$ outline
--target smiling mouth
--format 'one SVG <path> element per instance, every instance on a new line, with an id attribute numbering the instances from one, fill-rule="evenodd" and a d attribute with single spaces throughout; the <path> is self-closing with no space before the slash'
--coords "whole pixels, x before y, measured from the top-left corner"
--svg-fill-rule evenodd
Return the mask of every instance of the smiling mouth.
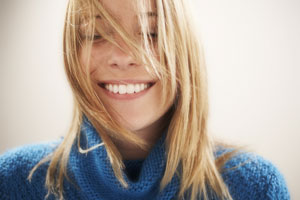
<path id="1" fill-rule="evenodd" d="M 128 94 L 137 94 L 142 92 L 152 87 L 155 83 L 155 82 L 144 82 L 139 83 L 98 83 L 99 86 L 109 92 L 115 94 L 123 95 Z"/>

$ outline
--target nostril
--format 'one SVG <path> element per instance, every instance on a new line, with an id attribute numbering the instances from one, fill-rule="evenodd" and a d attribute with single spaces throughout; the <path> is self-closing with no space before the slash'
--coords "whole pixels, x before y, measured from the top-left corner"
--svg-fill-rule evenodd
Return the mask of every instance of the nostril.
<path id="1" fill-rule="evenodd" d="M 123 52 L 117 52 L 119 53 L 114 52 L 113 55 L 109 55 L 109 57 L 107 61 L 108 65 L 113 68 L 125 69 L 129 67 L 133 67 L 137 66 L 137 62 L 128 54 Z"/>
<path id="2" fill-rule="evenodd" d="M 130 66 L 136 66 L 136 63 L 133 63 L 133 62 L 128 65 Z"/>

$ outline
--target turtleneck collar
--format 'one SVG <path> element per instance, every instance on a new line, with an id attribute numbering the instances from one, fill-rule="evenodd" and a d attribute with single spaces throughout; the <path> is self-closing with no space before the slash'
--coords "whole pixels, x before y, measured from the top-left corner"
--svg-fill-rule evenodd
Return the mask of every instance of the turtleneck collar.
<path id="1" fill-rule="evenodd" d="M 126 161 L 124 165 L 129 166 L 133 163 L 139 163 L 140 167 L 137 171 L 139 174 L 134 181 L 129 177 L 125 171 L 123 171 L 123 177 L 128 184 L 128 188 L 124 188 L 119 182 L 115 176 L 104 145 L 97 148 L 85 154 L 78 153 L 77 142 L 73 145 L 68 166 L 68 171 L 80 189 L 80 193 L 87 199 L 108 199 L 112 200 L 117 199 L 169 199 L 174 198 L 179 187 L 179 179 L 175 175 L 171 182 L 165 187 L 163 191 L 159 192 L 160 182 L 164 173 L 166 164 L 165 145 L 165 133 L 163 135 L 154 146 L 149 153 L 145 160 L 130 161 Z M 85 116 L 81 128 L 81 132 L 80 143 L 82 148 L 86 149 L 101 143 L 102 141 L 96 130 Z"/>

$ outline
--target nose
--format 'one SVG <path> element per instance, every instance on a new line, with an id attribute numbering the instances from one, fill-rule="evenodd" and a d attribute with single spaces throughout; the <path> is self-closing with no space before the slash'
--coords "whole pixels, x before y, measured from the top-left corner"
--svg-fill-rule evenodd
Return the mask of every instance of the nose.
<path id="1" fill-rule="evenodd" d="M 113 68 L 117 68 L 123 70 L 125 70 L 131 67 L 135 67 L 138 65 L 134 58 L 129 54 L 130 52 L 129 48 L 126 45 L 123 41 L 119 40 L 117 41 L 118 45 L 123 49 L 121 49 L 117 46 L 113 44 L 111 44 L 111 47 L 109 52 L 108 65 Z"/>

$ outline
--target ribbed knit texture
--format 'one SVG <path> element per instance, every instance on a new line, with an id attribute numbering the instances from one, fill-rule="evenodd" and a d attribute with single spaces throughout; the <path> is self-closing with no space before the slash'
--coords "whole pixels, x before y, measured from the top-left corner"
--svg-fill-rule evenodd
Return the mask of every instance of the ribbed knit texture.
<path id="1" fill-rule="evenodd" d="M 71 179 L 79 188 L 73 184 L 65 180 L 64 189 L 64 195 L 65 199 L 70 200 L 130 200 L 138 199 L 143 200 L 166 200 L 175 199 L 179 189 L 179 180 L 176 175 L 161 193 L 159 190 L 159 184 L 164 173 L 166 161 L 165 158 L 164 134 L 150 152 L 145 160 L 124 161 L 126 168 L 123 173 L 126 180 L 129 186 L 127 189 L 123 188 L 114 175 L 104 145 L 86 154 L 82 154 L 78 152 L 76 143 L 73 145 L 68 166 L 68 173 Z M 279 171 L 268 161 L 259 156 L 248 153 L 241 153 L 227 162 L 224 167 L 226 169 L 222 175 L 234 200 L 285 200 L 290 199 L 288 191 L 283 177 Z M 32 200 L 43 199 L 47 193 L 45 186 L 45 177 L 47 169 L 49 163 L 43 164 L 35 173 L 30 184 L 26 178 L 33 166 L 46 155 L 52 152 L 59 143 L 59 141 L 56 142 L 24 146 L 11 150 L 0 156 L 0 200 L 28 199 Z M 95 129 L 85 118 L 84 122 L 81 129 L 81 147 L 84 148 L 93 146 L 100 143 L 101 139 Z M 216 154 L 217 157 L 229 149 L 220 149 Z M 53 195 L 47 199 L 55 199 Z M 235 166 L 239 166 L 233 169 L 229 169 Z"/>

